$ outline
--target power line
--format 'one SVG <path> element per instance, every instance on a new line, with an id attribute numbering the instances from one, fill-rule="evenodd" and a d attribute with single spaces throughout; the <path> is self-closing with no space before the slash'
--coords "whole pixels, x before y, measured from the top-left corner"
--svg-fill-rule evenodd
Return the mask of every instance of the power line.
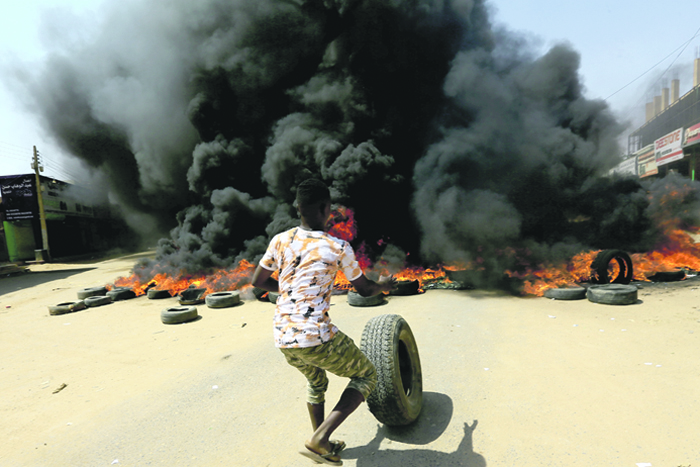
<path id="1" fill-rule="evenodd" d="M 673 61 L 655 83 L 650 86 L 652 86 L 662 78 L 668 71 L 678 58 L 683 52 L 694 38 L 700 34 L 700 27 L 692 37 L 657 63 L 633 80 L 604 99 L 606 101 L 611 97 L 615 95 L 629 86 L 641 78 L 654 69 L 680 49 L 682 49 Z"/>

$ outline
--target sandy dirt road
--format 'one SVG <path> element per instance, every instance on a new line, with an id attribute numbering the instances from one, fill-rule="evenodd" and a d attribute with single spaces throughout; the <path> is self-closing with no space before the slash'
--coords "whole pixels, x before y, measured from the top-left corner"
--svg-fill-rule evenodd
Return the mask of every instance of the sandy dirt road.
<path id="1" fill-rule="evenodd" d="M 331 315 L 335 323 L 359 344 L 363 326 L 371 316 L 387 313 L 401 314 L 411 327 L 418 343 L 424 375 L 424 410 L 415 425 L 401 429 L 382 427 L 364 405 L 334 434 L 349 445 L 343 456 L 345 466 L 379 467 L 434 466 L 677 466 L 700 465 L 700 317 L 699 282 L 689 281 L 674 286 L 654 285 L 640 289 L 638 305 L 604 306 L 583 300 L 572 302 L 513 297 L 494 292 L 433 290 L 417 296 L 391 297 L 383 307 L 351 308 L 343 295 L 334 297 Z M 297 453 L 310 431 L 305 405 L 305 382 L 273 346 L 271 324 L 274 305 L 249 299 L 236 308 L 212 309 L 199 305 L 200 320 L 180 325 L 162 325 L 159 312 L 177 299 L 152 300 L 142 297 L 60 316 L 49 316 L 47 306 L 76 299 L 78 289 L 106 284 L 129 272 L 140 254 L 95 263 L 34 266 L 30 274 L 0 280 L 0 467 L 193 466 L 313 466 L 312 462 Z M 336 401 L 346 383 L 331 375 L 328 406 Z"/>

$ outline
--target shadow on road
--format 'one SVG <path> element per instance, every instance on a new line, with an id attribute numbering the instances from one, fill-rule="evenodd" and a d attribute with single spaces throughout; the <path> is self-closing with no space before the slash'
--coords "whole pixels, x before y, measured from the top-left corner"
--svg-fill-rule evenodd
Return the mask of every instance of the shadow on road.
<path id="1" fill-rule="evenodd" d="M 447 395 L 436 393 L 424 393 L 423 409 L 421 415 L 417 421 L 408 427 L 390 427 L 379 425 L 376 436 L 365 446 L 346 449 L 341 456 L 346 459 L 357 459 L 357 467 L 382 467 L 386 466 L 417 467 L 431 466 L 444 467 L 462 466 L 467 467 L 486 467 L 486 461 L 484 457 L 473 450 L 472 435 L 479 421 L 474 420 L 472 424 L 464 423 L 464 437 L 453 453 L 447 453 L 426 449 L 395 450 L 389 449 L 379 450 L 382 441 L 388 439 L 393 442 L 414 445 L 426 445 L 438 439 L 444 432 L 451 421 L 453 408 L 451 399 Z"/>
<path id="2" fill-rule="evenodd" d="M 38 272 L 31 272 L 9 277 L 0 278 L 0 296 L 9 293 L 36 286 L 37 285 L 68 278 L 73 275 L 96 269 L 95 267 L 89 267 L 85 268 L 57 270 Z M 92 283 L 85 286 L 92 286 Z"/>

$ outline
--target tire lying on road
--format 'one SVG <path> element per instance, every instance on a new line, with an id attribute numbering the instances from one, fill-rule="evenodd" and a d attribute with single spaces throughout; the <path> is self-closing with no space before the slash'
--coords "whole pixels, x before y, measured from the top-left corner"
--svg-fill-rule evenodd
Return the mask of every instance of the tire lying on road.
<path id="1" fill-rule="evenodd" d="M 168 290 L 164 290 L 151 288 L 147 292 L 147 298 L 150 299 L 160 299 L 171 298 L 172 296 L 171 294 Z"/>
<path id="2" fill-rule="evenodd" d="M 87 307 L 95 307 L 104 305 L 112 303 L 112 299 L 108 296 L 92 296 L 85 299 L 84 302 Z"/>
<path id="3" fill-rule="evenodd" d="M 604 285 L 597 285 L 589 287 L 586 293 L 588 300 L 595 303 L 615 305 L 622 305 L 633 304 L 637 302 L 638 292 L 638 288 L 632 285 L 616 284 L 608 284 Z"/>
<path id="4" fill-rule="evenodd" d="M 405 281 L 398 281 L 395 289 L 390 292 L 390 295 L 397 295 L 401 296 L 414 295 L 419 293 L 420 285 L 419 280 L 407 280 Z"/>
<path id="5" fill-rule="evenodd" d="M 350 306 L 363 307 L 375 306 L 383 304 L 385 301 L 384 295 L 380 294 L 368 297 L 364 297 L 355 291 L 352 290 L 348 292 L 347 300 Z"/>
<path id="6" fill-rule="evenodd" d="M 577 300 L 586 298 L 586 289 L 582 287 L 562 287 L 560 288 L 555 288 L 547 289 L 544 293 L 544 297 L 547 298 L 562 300 Z"/>
<path id="7" fill-rule="evenodd" d="M 661 272 L 657 272 L 654 274 L 646 277 L 653 282 L 672 282 L 684 280 L 686 278 L 686 274 L 684 270 L 677 270 L 679 271 Z"/>
<path id="8" fill-rule="evenodd" d="M 54 305 L 48 307 L 50 315 L 60 315 L 74 312 L 85 309 L 86 306 L 83 300 L 79 300 L 74 302 L 67 302 L 61 303 Z"/>
<path id="9" fill-rule="evenodd" d="M 124 300 L 129 299 L 136 297 L 136 293 L 128 287 L 116 287 L 105 294 L 109 297 L 114 301 Z"/>
<path id="10" fill-rule="evenodd" d="M 196 307 L 192 306 L 182 306 L 178 307 L 172 307 L 161 310 L 161 321 L 165 324 L 178 324 L 192 321 L 198 317 L 198 312 Z"/>
<path id="11" fill-rule="evenodd" d="M 77 292 L 78 299 L 82 300 L 94 296 L 105 296 L 108 290 L 103 285 L 99 287 L 94 287 L 86 288 L 82 289 Z"/>
<path id="12" fill-rule="evenodd" d="M 367 322 L 362 334 L 361 349 L 373 363 L 377 370 L 377 386 L 367 399 L 368 408 L 380 422 L 390 426 L 407 425 L 416 420 L 421 411 L 423 402 L 422 391 L 422 373 L 419 355 L 416 343 L 409 325 L 399 314 L 385 314 L 374 317 Z"/>
<path id="13" fill-rule="evenodd" d="M 279 299 L 280 294 L 276 292 L 268 292 L 268 299 L 271 303 L 276 304 L 277 302 L 278 297 Z"/>
<path id="14" fill-rule="evenodd" d="M 591 264 L 591 282 L 595 284 L 605 284 L 609 283 L 628 284 L 633 280 L 633 265 L 630 257 L 625 251 L 612 249 L 600 251 Z M 619 265 L 619 273 L 614 277 L 609 277 L 608 267 L 613 260 Z"/>
<path id="15" fill-rule="evenodd" d="M 240 304 L 240 296 L 238 291 L 226 291 L 222 292 L 218 292 L 210 294 L 205 297 L 205 301 L 206 305 L 210 308 L 225 308 L 235 306 Z"/>

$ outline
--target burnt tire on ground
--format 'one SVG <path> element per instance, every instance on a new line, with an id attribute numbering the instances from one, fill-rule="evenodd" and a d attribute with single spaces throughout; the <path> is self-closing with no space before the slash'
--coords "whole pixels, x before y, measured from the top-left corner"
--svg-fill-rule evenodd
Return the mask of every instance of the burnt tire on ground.
<path id="1" fill-rule="evenodd" d="M 187 306 L 200 304 L 205 302 L 205 299 L 203 297 L 206 292 L 206 288 L 195 288 L 191 287 L 180 292 L 179 297 L 179 301 L 180 305 Z"/>
<path id="2" fill-rule="evenodd" d="M 165 324 L 179 324 L 195 320 L 198 316 L 197 308 L 193 306 L 183 306 L 179 307 L 172 307 L 161 310 L 161 321 Z"/>
<path id="3" fill-rule="evenodd" d="M 347 299 L 349 305 L 359 307 L 364 307 L 377 306 L 385 303 L 385 299 L 383 294 L 380 294 L 368 297 L 364 297 L 357 292 L 352 290 L 348 292 Z"/>
<path id="4" fill-rule="evenodd" d="M 154 288 L 147 290 L 147 298 L 150 299 L 163 299 L 170 298 L 172 297 L 171 293 L 167 290 L 153 289 Z"/>
<path id="5" fill-rule="evenodd" d="M 633 278 L 633 265 L 630 256 L 625 252 L 621 250 L 602 250 L 595 258 L 591 264 L 591 282 L 594 284 L 606 284 L 610 283 L 623 284 L 629 284 Z M 619 267 L 619 271 L 615 277 L 609 277 L 608 267 L 614 261 Z"/>
<path id="6" fill-rule="evenodd" d="M 390 295 L 396 295 L 400 296 L 415 295 L 419 293 L 420 285 L 419 280 L 407 280 L 405 281 L 398 281 L 395 289 L 390 292 Z"/>
<path id="7" fill-rule="evenodd" d="M 112 303 L 112 299 L 108 296 L 92 296 L 85 299 L 84 302 L 87 307 L 95 307 L 104 305 Z"/>
<path id="8" fill-rule="evenodd" d="M 61 303 L 54 305 L 48 307 L 50 315 L 60 315 L 74 312 L 82 310 L 86 308 L 86 306 L 83 300 L 79 300 L 74 302 L 67 302 Z"/>
<path id="9" fill-rule="evenodd" d="M 653 282 L 672 282 L 684 280 L 686 278 L 686 274 L 684 270 L 678 270 L 680 271 L 662 272 L 657 272 L 647 278 Z"/>
<path id="10" fill-rule="evenodd" d="M 94 287 L 86 288 L 82 289 L 77 292 L 78 299 L 82 300 L 94 296 L 105 296 L 108 290 L 103 285 L 99 287 Z"/>
<path id="11" fill-rule="evenodd" d="M 130 299 L 136 297 L 136 293 L 128 287 L 116 287 L 106 293 L 106 296 L 110 297 L 113 301 L 117 301 Z"/>
<path id="12" fill-rule="evenodd" d="M 549 289 L 544 292 L 544 297 L 547 298 L 561 300 L 577 300 L 586 298 L 586 289 L 582 287 L 562 287 L 560 288 L 553 288 Z"/>
<path id="13" fill-rule="evenodd" d="M 379 421 L 390 426 L 398 426 L 410 424 L 418 418 L 423 405 L 422 374 L 419 354 L 414 337 L 408 324 L 399 314 L 385 314 L 371 318 L 366 325 L 362 334 L 361 349 L 376 367 L 378 380 L 376 388 L 367 398 L 368 408 Z"/>
<path id="14" fill-rule="evenodd" d="M 239 292 L 235 291 L 224 291 L 210 294 L 205 297 L 205 301 L 206 305 L 210 308 L 223 308 L 232 307 L 237 305 L 241 303 L 240 298 Z"/>
<path id="15" fill-rule="evenodd" d="M 638 288 L 632 285 L 616 284 L 606 284 L 604 285 L 597 285 L 589 287 L 586 293 L 588 300 L 595 303 L 615 305 L 625 305 L 637 303 L 638 293 Z"/>

